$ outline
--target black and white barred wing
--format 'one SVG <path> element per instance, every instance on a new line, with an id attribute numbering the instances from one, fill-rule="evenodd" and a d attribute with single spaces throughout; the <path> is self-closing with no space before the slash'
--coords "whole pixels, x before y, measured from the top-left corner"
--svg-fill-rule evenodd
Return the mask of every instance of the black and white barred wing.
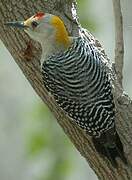
<path id="1" fill-rule="evenodd" d="M 98 53 L 93 49 L 92 45 L 91 45 L 79 38 L 74 43 L 67 51 L 57 56 L 51 56 L 48 60 L 44 62 L 42 69 L 44 84 L 47 89 L 54 97 L 58 104 L 72 119 L 76 121 L 77 124 L 91 134 L 96 136 L 110 127 L 113 126 L 114 120 L 114 113 L 113 109 L 114 105 L 111 90 L 111 86 L 106 72 L 105 67 Z"/>

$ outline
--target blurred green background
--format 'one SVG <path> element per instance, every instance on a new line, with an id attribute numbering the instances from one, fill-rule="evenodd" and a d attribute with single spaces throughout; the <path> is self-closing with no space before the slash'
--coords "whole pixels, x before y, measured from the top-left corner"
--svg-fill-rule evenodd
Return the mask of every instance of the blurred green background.
<path id="1" fill-rule="evenodd" d="M 35 93 L 22 73 L 13 60 L 11 56 L 4 46 L 2 42 L 0 42 L 0 180 L 67 180 L 71 180 L 75 179 L 78 180 L 85 179 L 96 180 L 97 178 L 93 171 L 88 167 L 85 161 L 77 151 L 59 126 L 53 116 Z M 114 52 L 114 22 L 112 11 L 112 2 L 103 0 L 100 0 L 99 5 L 96 0 L 78 0 L 78 11 L 82 25 L 94 34 L 103 44 L 109 57 L 113 60 Z M 122 1 L 124 20 L 124 25 L 125 45 L 126 49 L 125 54 L 124 81 L 124 88 L 132 98 L 131 87 L 132 89 L 131 78 L 132 73 L 131 69 L 132 65 L 131 58 L 132 60 L 131 50 L 132 32 L 131 12 L 132 3 L 128 0 Z"/>

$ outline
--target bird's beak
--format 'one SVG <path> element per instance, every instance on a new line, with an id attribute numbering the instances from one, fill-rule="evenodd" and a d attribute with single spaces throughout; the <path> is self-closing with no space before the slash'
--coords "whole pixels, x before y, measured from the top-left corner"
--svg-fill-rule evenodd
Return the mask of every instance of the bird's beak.
<path id="1" fill-rule="evenodd" d="M 9 22 L 5 23 L 5 25 L 16 28 L 22 29 L 26 29 L 31 26 L 29 26 L 30 24 L 29 20 L 25 20 L 27 21 L 19 21 Z"/>
<path id="2" fill-rule="evenodd" d="M 28 26 L 25 26 L 23 21 L 18 21 L 14 22 L 8 22 L 4 24 L 11 27 L 22 29 L 24 29 Z"/>

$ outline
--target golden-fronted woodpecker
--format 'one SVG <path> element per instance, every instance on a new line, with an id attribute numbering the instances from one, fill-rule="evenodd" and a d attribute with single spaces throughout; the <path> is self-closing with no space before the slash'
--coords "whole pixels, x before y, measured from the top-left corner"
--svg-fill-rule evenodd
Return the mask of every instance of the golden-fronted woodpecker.
<path id="1" fill-rule="evenodd" d="M 10 22 L 5 24 L 13 27 L 17 27 L 22 29 L 34 40 L 39 42 L 42 47 L 41 68 L 43 79 L 44 84 L 47 90 L 51 93 L 58 104 L 72 120 L 76 122 L 88 135 L 92 136 L 93 143 L 97 151 L 101 154 L 107 157 L 111 162 L 113 166 L 117 167 L 116 157 L 120 157 L 124 163 L 127 163 L 124 153 L 122 144 L 116 130 L 115 123 L 115 107 L 113 99 L 112 89 L 110 79 L 106 69 L 106 66 L 102 59 L 100 52 L 98 50 L 90 40 L 82 34 L 77 37 L 69 37 L 68 33 L 62 20 L 57 16 L 47 13 L 39 12 L 25 21 L 21 22 Z"/>

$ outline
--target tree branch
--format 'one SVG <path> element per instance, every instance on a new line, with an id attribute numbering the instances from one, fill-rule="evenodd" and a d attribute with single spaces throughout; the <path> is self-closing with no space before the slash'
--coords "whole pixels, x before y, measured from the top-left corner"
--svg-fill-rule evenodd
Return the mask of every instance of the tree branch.
<path id="1" fill-rule="evenodd" d="M 38 0 L 34 6 L 34 0 L 22 0 L 24 1 L 9 0 L 8 5 L 4 1 L 0 1 L 0 37 L 3 42 L 10 52 L 16 62 L 21 69 L 28 80 L 36 92 L 47 105 L 53 113 L 57 120 L 57 121 L 71 140 L 75 146 L 81 154 L 86 160 L 93 169 L 97 175 L 99 179 L 104 180 L 130 180 L 132 176 L 132 137 L 132 103 L 128 96 L 122 93 L 123 91 L 120 85 L 116 79 L 114 79 L 113 73 L 111 68 L 112 66 L 100 44 L 89 32 L 84 31 L 85 34 L 93 43 L 99 50 L 102 55 L 102 57 L 106 63 L 109 71 L 113 79 L 115 86 L 114 90 L 115 92 L 115 96 L 118 113 L 117 116 L 117 123 L 118 131 L 121 137 L 124 144 L 126 156 L 129 162 L 129 166 L 127 168 L 119 159 L 119 170 L 114 169 L 110 163 L 106 159 L 102 159 L 98 153 L 95 150 L 91 141 L 91 138 L 82 131 L 77 125 L 73 123 L 70 119 L 57 105 L 54 100 L 52 96 L 48 94 L 43 84 L 41 75 L 40 70 L 40 63 L 41 48 L 39 44 L 30 40 L 28 36 L 23 32 L 5 27 L 4 24 L 5 22 L 13 20 L 22 20 L 28 18 L 36 12 L 40 11 L 49 12 L 53 14 L 59 15 L 64 21 L 68 30 L 71 35 L 77 35 L 79 28 L 75 20 L 71 21 L 73 11 L 72 11 L 74 0 L 66 0 L 62 1 L 58 0 Z M 26 42 L 32 41 L 30 44 Z M 68 18 L 64 15 L 67 14 Z"/>
<path id="2" fill-rule="evenodd" d="M 118 79 L 121 86 L 122 86 L 123 73 L 122 70 L 123 72 L 124 56 L 124 47 L 123 30 L 123 19 L 121 9 L 121 4 L 120 0 L 113 0 L 113 8 L 115 20 L 115 67 L 117 74 Z"/>

